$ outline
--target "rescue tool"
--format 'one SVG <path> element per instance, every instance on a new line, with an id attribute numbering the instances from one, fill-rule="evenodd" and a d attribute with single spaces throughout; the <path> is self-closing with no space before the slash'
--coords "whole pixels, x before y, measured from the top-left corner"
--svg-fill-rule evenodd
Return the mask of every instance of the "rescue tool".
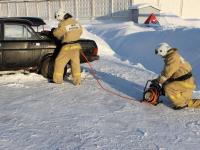
<path id="1" fill-rule="evenodd" d="M 146 102 L 151 104 L 155 106 L 156 105 L 159 103 L 159 98 L 163 93 L 162 87 L 161 86 L 157 80 L 148 80 L 145 86 L 143 94 L 143 100 L 140 102 Z"/>

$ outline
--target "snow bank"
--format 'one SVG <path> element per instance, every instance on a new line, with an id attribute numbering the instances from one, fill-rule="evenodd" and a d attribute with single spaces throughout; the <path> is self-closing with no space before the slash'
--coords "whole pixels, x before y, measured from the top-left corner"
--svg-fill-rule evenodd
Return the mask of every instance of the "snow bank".
<path id="1" fill-rule="evenodd" d="M 106 55 L 111 56 L 113 56 L 115 53 L 105 41 L 96 35 L 89 32 L 84 28 L 83 29 L 83 33 L 81 37 L 81 38 L 86 39 L 91 39 L 95 41 L 98 47 L 98 55 L 102 56 Z"/>
<path id="2" fill-rule="evenodd" d="M 126 100 L 109 94 L 100 89 L 95 80 L 90 76 L 87 64 L 82 64 L 86 78 L 82 78 L 82 84 L 78 87 L 73 86 L 70 82 L 67 81 L 60 85 L 48 83 L 48 80 L 39 75 L 33 73 L 26 75 L 20 73 L 13 75 L 4 75 L 0 79 L 0 149 L 30 150 L 34 149 L 51 150 L 80 149 L 91 150 L 114 149 L 118 150 L 141 149 L 161 150 L 174 149 L 188 150 L 189 149 L 199 149 L 200 141 L 199 137 L 200 133 L 199 109 L 185 109 L 177 111 L 170 109 L 168 103 L 165 102 L 155 107 L 144 103 L 139 103 L 136 101 L 141 99 L 145 82 L 150 78 L 154 78 L 156 74 L 145 69 L 143 65 L 153 71 L 160 71 L 162 60 L 154 55 L 154 45 L 163 40 L 169 40 L 169 43 L 178 45 L 182 54 L 198 66 L 199 45 L 197 41 L 199 29 L 191 28 L 149 28 L 135 25 L 131 22 L 122 23 L 108 22 L 98 22 L 97 24 L 85 25 L 87 29 L 95 34 L 84 31 L 84 37 L 94 39 L 98 44 L 101 56 L 100 60 L 92 62 L 97 75 L 105 87 L 120 94 L 128 96 L 136 99 L 133 104 L 129 104 Z M 195 91 L 194 95 L 199 97 L 200 91 Z M 114 52 L 110 49 L 109 45 L 116 51 Z M 196 66 L 194 69 L 199 76 Z M 165 100 L 162 96 L 160 100 Z M 97 36 L 100 35 L 104 40 Z M 122 58 L 122 60 L 114 56 Z"/>
<path id="3" fill-rule="evenodd" d="M 86 27 L 89 31 L 98 35 L 106 41 L 121 59 L 126 59 L 134 63 L 141 63 L 146 68 L 158 74 L 161 72 L 163 65 L 163 60 L 154 54 L 154 50 L 156 45 L 161 42 L 167 42 L 174 47 L 178 48 L 181 55 L 192 64 L 193 68 L 193 73 L 196 79 L 198 86 L 198 90 L 200 87 L 200 73 L 199 69 L 200 61 L 200 44 L 199 40 L 200 30 L 199 28 L 187 27 L 176 27 L 166 26 L 162 27 L 150 28 L 143 26 L 139 26 L 130 22 L 119 22 L 115 23 L 105 22 L 102 23 L 98 22 Z"/>
<path id="4" fill-rule="evenodd" d="M 173 28 L 182 27 L 187 27 L 192 28 L 190 27 L 199 28 L 200 26 L 200 19 L 183 19 L 176 15 L 172 13 L 161 13 L 159 17 L 159 21 L 161 25 L 167 28 L 170 27 L 175 27 Z"/>

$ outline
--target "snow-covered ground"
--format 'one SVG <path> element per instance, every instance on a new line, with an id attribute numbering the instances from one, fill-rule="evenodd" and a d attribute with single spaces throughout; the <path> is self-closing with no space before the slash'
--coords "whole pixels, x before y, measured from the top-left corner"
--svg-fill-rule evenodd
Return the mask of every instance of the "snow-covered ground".
<path id="1" fill-rule="evenodd" d="M 99 48 L 100 60 L 96 61 L 92 63 L 97 75 L 105 87 L 122 95 L 135 99 L 132 103 L 119 97 L 111 95 L 103 91 L 97 84 L 90 74 L 87 64 L 82 64 L 83 72 L 82 86 L 76 87 L 67 81 L 63 85 L 58 85 L 50 83 L 46 79 L 39 75 L 33 73 L 26 75 L 19 73 L 12 75 L 4 75 L 0 77 L 0 149 L 5 150 L 85 150 L 132 150 L 136 149 L 147 150 L 172 150 L 177 149 L 186 150 L 190 149 L 194 150 L 198 150 L 200 146 L 200 111 L 197 109 L 185 109 L 177 111 L 170 108 L 170 102 L 164 97 L 160 97 L 164 102 L 156 107 L 146 104 L 138 102 L 142 97 L 143 88 L 147 80 L 157 77 L 162 68 L 163 63 L 161 59 L 154 55 L 154 48 L 160 42 L 165 41 L 180 49 L 180 53 L 193 64 L 193 71 L 199 88 L 194 93 L 195 98 L 200 96 L 200 73 L 198 69 L 200 64 L 200 41 L 199 43 L 200 26 L 192 21 L 179 20 L 169 23 L 170 18 L 165 17 L 165 22 L 163 27 L 151 28 L 129 22 L 99 21 L 95 21 L 85 24 L 85 29 L 83 37 L 92 39 L 96 41 Z M 55 25 L 51 22 L 49 26 Z"/>

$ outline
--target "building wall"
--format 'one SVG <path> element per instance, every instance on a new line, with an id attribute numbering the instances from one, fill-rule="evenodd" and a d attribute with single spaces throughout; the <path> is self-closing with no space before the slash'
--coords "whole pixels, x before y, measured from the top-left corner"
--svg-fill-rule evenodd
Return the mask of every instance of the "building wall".
<path id="1" fill-rule="evenodd" d="M 200 10 L 199 12 L 200 8 L 200 0 L 184 0 L 183 4 L 184 8 L 182 14 L 185 18 L 199 18 L 200 20 Z"/>
<path id="2" fill-rule="evenodd" d="M 200 19 L 200 12 L 199 14 L 200 6 L 200 0 L 134 0 L 132 1 L 136 4 L 143 3 L 150 3 L 154 4 L 154 5 L 159 7 L 163 12 L 170 12 L 175 14 L 184 18 L 193 18 Z"/>

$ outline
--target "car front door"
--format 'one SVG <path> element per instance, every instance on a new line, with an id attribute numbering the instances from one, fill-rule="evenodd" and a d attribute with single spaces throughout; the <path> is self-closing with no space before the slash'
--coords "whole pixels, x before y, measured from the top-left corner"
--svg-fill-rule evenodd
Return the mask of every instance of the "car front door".
<path id="1" fill-rule="evenodd" d="M 36 40 L 34 33 L 28 25 L 24 24 L 4 23 L 4 39 L 2 43 L 2 57 L 3 65 L 8 68 L 28 67 L 32 66 L 33 62 L 33 49 L 30 49 L 29 46 L 32 41 Z"/>

